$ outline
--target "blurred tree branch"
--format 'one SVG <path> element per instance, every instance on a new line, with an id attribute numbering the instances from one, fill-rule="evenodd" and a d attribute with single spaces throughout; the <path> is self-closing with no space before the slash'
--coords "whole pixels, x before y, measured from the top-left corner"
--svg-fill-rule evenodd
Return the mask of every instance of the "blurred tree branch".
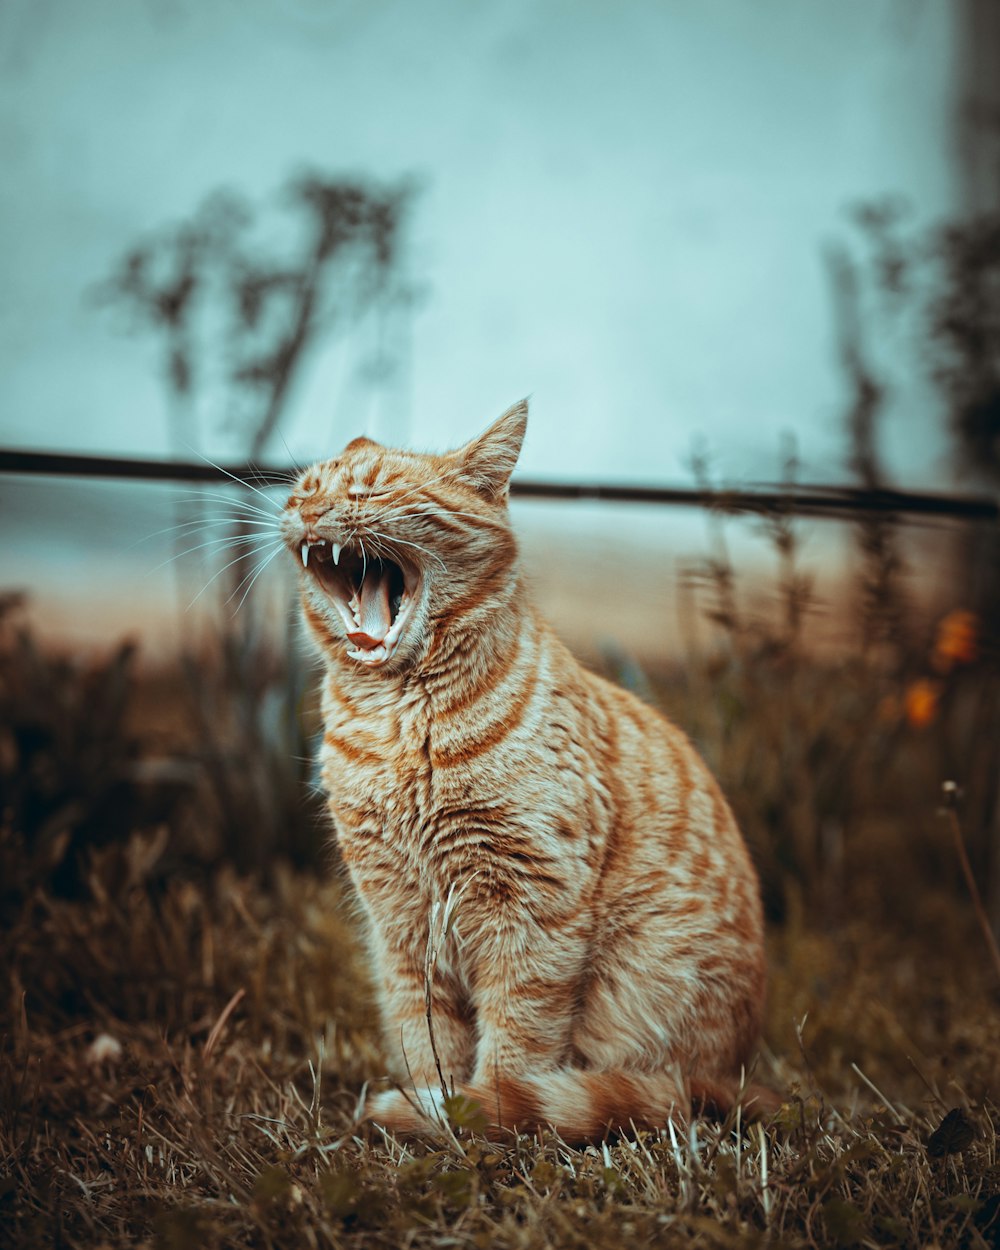
<path id="1" fill-rule="evenodd" d="M 912 322 L 911 345 L 918 367 L 925 370 L 938 389 L 954 439 L 956 465 L 979 481 L 1000 487 L 1000 209 L 996 208 L 925 230 L 905 230 L 903 206 L 890 200 L 858 209 L 854 215 L 868 246 L 870 279 L 892 315 L 908 314 Z M 996 678 L 1000 661 L 1000 539 L 995 526 L 968 527 L 957 537 L 956 590 L 960 605 L 973 611 L 979 632 L 980 667 L 994 679 L 979 681 L 974 707 L 954 745 L 955 767 L 969 796 L 971 848 L 978 867 L 988 878 L 987 898 L 993 930 L 1000 934 L 1000 771 L 997 767 L 997 743 L 1000 739 L 1000 695 Z"/>
<path id="2" fill-rule="evenodd" d="M 372 310 L 407 301 L 413 293 L 401 277 L 404 222 L 414 192 L 411 183 L 383 187 L 311 173 L 290 180 L 281 197 L 292 213 L 283 233 L 296 241 L 280 255 L 259 240 L 260 214 L 242 197 L 230 191 L 212 193 L 188 220 L 160 231 L 129 249 L 95 293 L 100 301 L 126 310 L 134 326 L 148 329 L 161 339 L 175 444 L 195 443 L 206 397 L 221 362 L 219 410 L 237 414 L 247 452 L 254 458 L 264 455 L 287 406 L 292 389 L 313 346 L 336 325 L 345 328 Z"/>
<path id="3" fill-rule="evenodd" d="M 864 489 L 875 493 L 885 487 L 886 481 L 877 442 L 877 422 L 884 405 L 885 390 L 875 373 L 865 346 L 858 271 L 846 248 L 830 245 L 824 253 L 829 275 L 839 356 L 852 393 L 846 419 L 850 448 L 849 465 Z M 904 567 L 896 535 L 896 517 L 872 513 L 859 518 L 857 531 L 863 564 L 862 587 L 862 616 L 865 644 L 888 644 L 898 663 L 905 638 L 906 605 L 901 580 Z"/>

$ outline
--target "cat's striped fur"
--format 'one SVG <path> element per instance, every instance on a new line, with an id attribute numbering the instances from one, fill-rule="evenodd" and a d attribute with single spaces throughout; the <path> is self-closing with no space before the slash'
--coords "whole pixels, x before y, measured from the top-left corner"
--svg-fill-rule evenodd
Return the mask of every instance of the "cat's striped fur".
<path id="1" fill-rule="evenodd" d="M 406 1087 L 375 1096 L 369 1114 L 390 1130 L 419 1131 L 442 1098 L 434 1047 L 447 1085 L 480 1102 L 494 1127 L 554 1125 L 569 1140 L 587 1140 L 615 1127 L 661 1125 L 694 1103 L 722 1109 L 733 1104 L 757 1035 L 764 993 L 762 923 L 757 881 L 740 833 L 719 788 L 683 733 L 635 697 L 583 669 L 535 613 L 526 589 L 507 512 L 508 483 L 524 436 L 528 406 L 521 402 L 464 449 L 441 456 L 397 451 L 363 439 L 301 475 L 282 517 L 283 536 L 301 565 L 303 610 L 325 659 L 323 775 L 340 850 L 367 917 L 368 938 L 394 1070 Z M 438 950 L 428 964 L 428 942 L 436 925 Z M 431 1043 L 424 980 L 430 985 Z"/>

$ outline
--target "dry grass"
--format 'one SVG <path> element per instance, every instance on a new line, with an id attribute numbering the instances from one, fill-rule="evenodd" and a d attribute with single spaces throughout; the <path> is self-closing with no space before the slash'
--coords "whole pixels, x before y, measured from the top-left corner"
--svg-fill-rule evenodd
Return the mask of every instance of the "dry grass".
<path id="1" fill-rule="evenodd" d="M 383 1069 L 364 968 L 335 875 L 290 869 L 274 853 L 284 840 L 306 864 L 317 827 L 296 756 L 310 717 L 287 718 L 302 686 L 249 636 L 236 637 L 195 671 L 198 704 L 178 674 L 144 691 L 123 652 L 101 669 L 51 659 L 13 629 L 0 648 L 0 1039 L 0 1247 L 446 1247 L 797 1246 L 1000 1247 L 1000 988 L 939 808 L 942 780 L 956 776 L 969 790 L 963 809 L 973 874 L 985 882 L 997 852 L 988 815 L 995 777 L 1000 686 L 995 659 L 943 669 L 926 643 L 890 663 L 870 652 L 823 664 L 805 654 L 796 627 L 798 583 L 790 573 L 786 633 L 764 635 L 726 619 L 727 648 L 712 661 L 648 679 L 638 671 L 619 672 L 657 698 L 693 733 L 732 798 L 760 865 L 771 921 L 771 1001 L 757 1076 L 786 1092 L 786 1106 L 770 1125 L 669 1125 L 658 1135 L 574 1151 L 551 1135 L 490 1145 L 475 1136 L 467 1108 L 438 1140 L 401 1144 L 356 1121 L 360 1093 Z M 907 693 L 930 672 L 937 684 L 932 718 L 912 724 Z M 151 732 L 148 706 L 168 719 Z"/>
<path id="2" fill-rule="evenodd" d="M 132 886 L 113 899 L 104 884 L 122 876 L 110 850 L 91 867 L 86 900 L 58 900 L 39 890 L 26 900 L 4 938 L 3 1058 L 0 1079 L 0 1244 L 7 1246 L 465 1246 L 776 1245 L 995 1246 L 1000 1244 L 1000 1178 L 996 1094 L 1000 1072 L 1000 1001 L 971 919 L 952 908 L 924 934 L 888 934 L 867 922 L 824 934 L 791 915 L 772 941 L 773 990 L 761 1074 L 788 1090 L 787 1107 L 770 1126 L 671 1125 L 661 1135 L 578 1152 L 551 1137 L 490 1145 L 460 1129 L 442 1141 L 403 1145 L 355 1123 L 359 1090 L 380 1072 L 374 1018 L 335 882 L 278 870 L 265 889 L 224 870 L 203 886 L 181 881 L 153 887 L 134 870 Z M 954 1107 L 962 1109 L 943 1133 L 931 1134 Z M 132 847 L 130 863 L 144 865 L 141 848 Z"/>

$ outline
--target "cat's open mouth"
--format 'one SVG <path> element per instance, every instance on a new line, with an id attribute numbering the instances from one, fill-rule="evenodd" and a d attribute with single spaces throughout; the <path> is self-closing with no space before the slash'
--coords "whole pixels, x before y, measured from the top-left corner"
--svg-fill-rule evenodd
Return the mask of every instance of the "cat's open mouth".
<path id="1" fill-rule="evenodd" d="M 390 559 L 369 554 L 360 548 L 346 547 L 325 541 L 303 541 L 300 550 L 303 566 L 315 577 L 339 612 L 346 627 L 348 641 L 352 644 L 347 653 L 350 658 L 371 667 L 379 666 L 389 660 L 397 648 L 416 598 L 419 576 L 414 569 Z"/>

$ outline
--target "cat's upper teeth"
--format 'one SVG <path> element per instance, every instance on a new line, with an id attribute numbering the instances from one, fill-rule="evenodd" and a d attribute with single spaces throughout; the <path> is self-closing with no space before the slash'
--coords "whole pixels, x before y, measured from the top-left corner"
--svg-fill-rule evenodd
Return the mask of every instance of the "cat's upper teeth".
<path id="1" fill-rule="evenodd" d="M 300 548 L 302 563 L 304 568 L 308 567 L 309 554 L 312 549 L 317 548 L 324 548 L 328 546 L 324 541 L 315 542 L 303 541 Z M 339 559 L 342 549 L 341 544 L 337 543 L 332 543 L 330 547 L 333 563 L 339 565 Z"/>

